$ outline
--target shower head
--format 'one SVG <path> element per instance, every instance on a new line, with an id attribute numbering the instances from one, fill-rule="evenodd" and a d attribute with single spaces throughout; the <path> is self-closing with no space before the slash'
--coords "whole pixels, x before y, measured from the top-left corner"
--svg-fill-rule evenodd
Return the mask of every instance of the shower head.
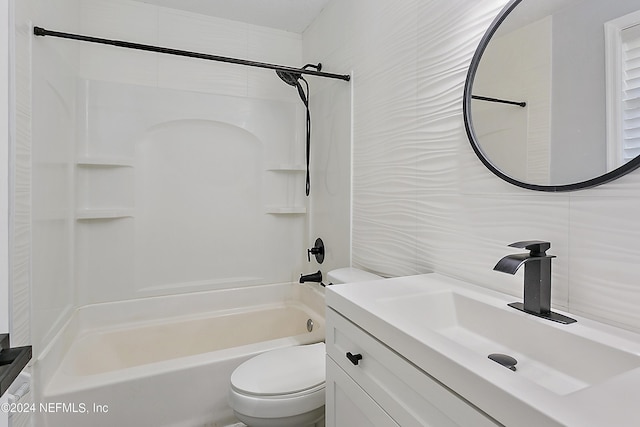
<path id="1" fill-rule="evenodd" d="M 287 84 L 295 87 L 299 84 L 298 81 L 302 76 L 300 73 L 289 72 L 280 70 L 276 70 L 276 74 Z"/>
<path id="2" fill-rule="evenodd" d="M 288 85 L 296 87 L 300 97 L 306 108 L 306 122 L 307 126 L 306 141 L 306 195 L 309 196 L 310 188 L 310 175 L 309 171 L 310 151 L 311 119 L 309 109 L 309 84 L 300 72 L 288 71 L 281 69 L 277 69 L 276 72 L 279 78 L 285 82 Z M 311 64 L 307 64 L 299 70 L 304 70 L 310 67 L 314 68 L 318 71 L 320 71 L 323 64 L 319 63 L 317 65 Z M 300 81 L 300 80 L 305 83 L 306 93 Z"/>
<path id="3" fill-rule="evenodd" d="M 276 74 L 287 84 L 294 87 L 298 86 L 300 78 L 304 80 L 301 73 L 298 73 L 290 71 L 276 70 Z M 321 71 L 322 67 L 321 62 L 316 65 L 312 64 L 308 64 L 304 65 L 301 69 L 314 68 L 318 71 Z"/>

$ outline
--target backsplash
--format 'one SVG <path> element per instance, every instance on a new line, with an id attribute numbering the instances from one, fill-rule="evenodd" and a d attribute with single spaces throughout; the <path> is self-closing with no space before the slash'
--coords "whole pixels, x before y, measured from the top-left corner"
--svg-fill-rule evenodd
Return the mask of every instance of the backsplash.
<path id="1" fill-rule="evenodd" d="M 504 183 L 485 168 L 474 154 L 466 137 L 462 115 L 462 96 L 467 69 L 477 44 L 505 0 L 454 0 L 449 2 L 410 0 L 334 0 L 303 36 L 304 59 L 319 58 L 328 69 L 353 69 L 353 175 L 352 264 L 392 277 L 435 271 L 521 297 L 523 275 L 507 276 L 491 270 L 500 257 L 515 251 L 507 245 L 516 241 L 534 239 L 551 241 L 550 254 L 558 256 L 553 262 L 553 307 L 640 332 L 640 249 L 636 243 L 640 238 L 640 172 L 636 171 L 616 181 L 594 189 L 558 194 L 533 192 Z"/>

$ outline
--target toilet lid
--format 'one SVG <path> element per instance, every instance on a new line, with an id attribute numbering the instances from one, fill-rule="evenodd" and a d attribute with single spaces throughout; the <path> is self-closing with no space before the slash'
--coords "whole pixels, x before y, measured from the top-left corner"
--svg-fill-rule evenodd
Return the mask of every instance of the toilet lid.
<path id="1" fill-rule="evenodd" d="M 310 345 L 297 346 L 265 352 L 245 362 L 235 369 L 231 377 L 231 385 L 237 391 L 247 394 L 267 396 L 281 395 L 297 393 L 317 387 L 325 383 L 325 343 L 318 343 Z"/>

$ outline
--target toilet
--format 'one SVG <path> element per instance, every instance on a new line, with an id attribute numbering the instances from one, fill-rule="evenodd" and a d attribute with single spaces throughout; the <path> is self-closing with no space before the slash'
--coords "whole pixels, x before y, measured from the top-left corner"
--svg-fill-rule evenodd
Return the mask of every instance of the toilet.
<path id="1" fill-rule="evenodd" d="M 229 390 L 229 404 L 238 419 L 250 427 L 324 427 L 325 391 L 325 342 L 312 344 L 296 346 L 269 351 L 254 357 L 238 366 L 231 375 L 231 382 Z M 342 268 L 328 272 L 327 281 L 331 284 L 337 284 L 382 279 L 380 276 L 353 268 Z"/>

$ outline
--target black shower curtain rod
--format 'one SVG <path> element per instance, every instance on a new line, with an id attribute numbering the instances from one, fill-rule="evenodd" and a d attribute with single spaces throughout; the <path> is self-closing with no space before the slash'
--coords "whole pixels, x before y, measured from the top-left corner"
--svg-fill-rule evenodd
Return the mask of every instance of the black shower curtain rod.
<path id="1" fill-rule="evenodd" d="M 482 96 L 472 95 L 471 98 L 474 99 L 484 101 L 499 103 L 503 103 L 506 104 L 519 106 L 524 108 L 527 105 L 526 102 L 521 102 L 505 100 L 496 98 L 486 97 Z"/>
<path id="2" fill-rule="evenodd" d="M 82 35 L 61 32 L 49 30 L 35 26 L 33 32 L 35 36 L 49 36 L 115 46 L 126 48 L 167 54 L 186 57 L 216 61 L 282 71 L 316 76 L 349 81 L 351 77 L 350 75 L 342 75 L 311 70 L 278 65 L 235 58 L 206 54 L 162 47 L 135 43 L 117 40 L 112 40 Z"/>

